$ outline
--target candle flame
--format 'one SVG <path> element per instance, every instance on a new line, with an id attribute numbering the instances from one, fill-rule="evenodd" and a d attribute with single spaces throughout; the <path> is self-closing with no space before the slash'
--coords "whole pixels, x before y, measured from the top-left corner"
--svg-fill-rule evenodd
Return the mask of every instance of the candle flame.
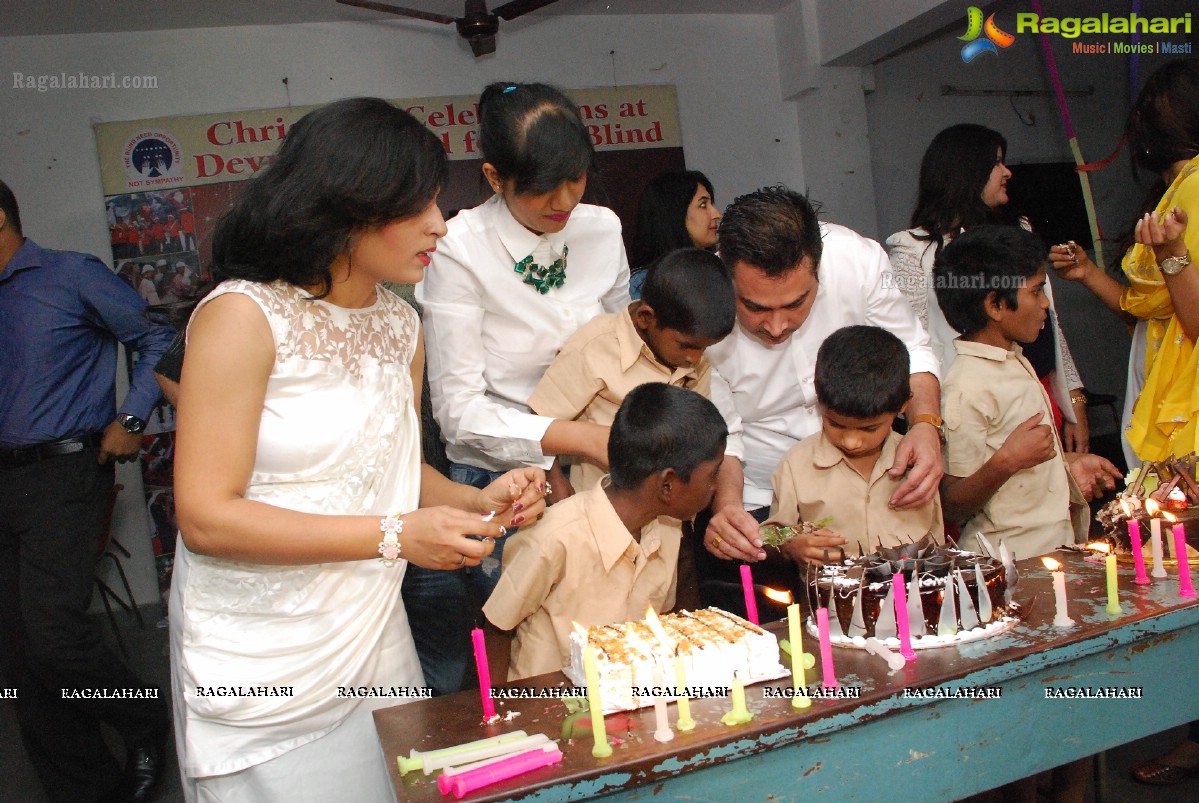
<path id="1" fill-rule="evenodd" d="M 1156 516 L 1161 508 L 1155 499 L 1150 498 L 1145 500 L 1144 506 L 1147 513 L 1151 516 Z"/>
<path id="2" fill-rule="evenodd" d="M 1086 549 L 1100 553 L 1110 553 L 1112 548 L 1110 544 L 1103 542 L 1091 542 L 1086 545 Z"/>
<path id="3" fill-rule="evenodd" d="M 652 606 L 648 606 L 644 621 L 664 649 L 672 650 L 674 646 L 673 642 L 666 632 Z"/>
<path id="4" fill-rule="evenodd" d="M 571 625 L 575 632 L 583 639 L 585 644 L 588 640 L 588 630 L 582 626 L 577 622 L 572 620 Z"/>
<path id="5" fill-rule="evenodd" d="M 1046 568 L 1051 571 L 1057 571 L 1061 568 L 1062 564 L 1058 561 L 1052 558 L 1046 557 L 1042 557 L 1041 560 Z"/>
<path id="6" fill-rule="evenodd" d="M 1178 522 L 1178 518 L 1174 515 L 1167 511 L 1163 510 L 1161 513 L 1162 518 L 1169 522 L 1174 523 Z"/>
<path id="7" fill-rule="evenodd" d="M 774 601 L 784 605 L 788 605 L 792 604 L 793 600 L 792 594 L 787 590 L 780 590 L 769 587 L 764 587 L 763 592 L 764 596 Z"/>
<path id="8" fill-rule="evenodd" d="M 1120 506 L 1122 509 L 1126 518 L 1132 518 L 1132 510 L 1126 499 L 1121 498 L 1120 501 Z"/>

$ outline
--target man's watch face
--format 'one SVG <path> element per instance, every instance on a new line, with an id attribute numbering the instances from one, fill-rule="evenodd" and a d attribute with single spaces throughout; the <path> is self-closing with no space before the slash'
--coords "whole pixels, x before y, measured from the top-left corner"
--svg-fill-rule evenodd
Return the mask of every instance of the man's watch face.
<path id="1" fill-rule="evenodd" d="M 125 430 L 131 434 L 140 434 L 146 429 L 146 422 L 135 416 L 127 414 L 123 414 L 117 418 Z"/>

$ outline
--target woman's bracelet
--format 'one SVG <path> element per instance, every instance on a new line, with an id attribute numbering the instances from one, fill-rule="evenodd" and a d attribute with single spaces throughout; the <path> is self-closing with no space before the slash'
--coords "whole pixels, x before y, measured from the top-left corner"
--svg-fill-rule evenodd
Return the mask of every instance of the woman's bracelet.
<path id="1" fill-rule="evenodd" d="M 397 515 L 389 514 L 380 520 L 379 528 L 383 535 L 383 539 L 378 545 L 378 550 L 381 562 L 388 567 L 394 566 L 395 562 L 401 557 L 401 545 L 399 541 L 399 536 L 403 531 L 403 522 Z"/>
<path id="2" fill-rule="evenodd" d="M 1070 400 L 1072 405 L 1081 405 L 1085 407 L 1087 404 L 1087 399 L 1085 390 L 1079 390 L 1070 392 Z"/>

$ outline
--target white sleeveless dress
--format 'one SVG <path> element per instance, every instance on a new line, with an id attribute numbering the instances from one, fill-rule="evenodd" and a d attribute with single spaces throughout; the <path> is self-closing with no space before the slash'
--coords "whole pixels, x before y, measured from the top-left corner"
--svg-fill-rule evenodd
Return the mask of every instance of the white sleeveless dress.
<path id="1" fill-rule="evenodd" d="M 393 800 L 386 769 L 369 711 L 404 700 L 339 697 L 338 687 L 424 685 L 400 594 L 406 561 L 389 568 L 377 560 L 275 567 L 189 554 L 179 539 L 170 604 L 173 699 L 177 745 L 186 798 L 190 800 L 317 801 L 337 799 L 351 790 L 354 801 Z M 276 360 L 268 381 L 253 471 L 245 497 L 290 509 L 325 515 L 382 515 L 412 511 L 419 506 L 420 426 L 414 407 L 410 369 L 418 334 L 418 317 L 410 306 L 381 286 L 374 306 L 350 310 L 307 298 L 304 290 L 282 282 L 265 284 L 236 280 L 222 283 L 202 303 L 228 292 L 242 293 L 258 303 L 274 334 Z M 292 696 L 213 696 L 213 687 L 290 688 Z"/>

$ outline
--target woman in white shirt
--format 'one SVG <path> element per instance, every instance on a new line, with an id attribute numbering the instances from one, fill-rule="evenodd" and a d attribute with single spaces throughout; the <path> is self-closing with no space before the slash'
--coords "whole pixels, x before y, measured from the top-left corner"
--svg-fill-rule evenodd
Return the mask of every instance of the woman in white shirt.
<path id="1" fill-rule="evenodd" d="M 629 271 L 618 217 L 607 208 L 580 203 L 593 157 L 593 143 L 574 104 L 558 89 L 543 84 L 489 84 L 480 98 L 479 112 L 483 173 L 495 195 L 480 206 L 461 212 L 450 221 L 425 280 L 416 288 L 426 327 L 426 350 L 433 411 L 443 433 L 454 479 L 470 484 L 485 483 L 498 472 L 521 466 L 552 467 L 555 455 L 580 455 L 606 466 L 607 428 L 582 422 L 559 421 L 531 414 L 526 403 L 547 367 L 569 336 L 597 314 L 618 311 L 629 303 Z M 442 693 L 457 690 L 462 682 L 469 646 L 467 632 L 475 614 L 498 580 L 500 549 L 479 569 L 469 573 L 477 594 L 469 606 L 464 574 L 410 573 L 404 587 L 405 601 L 414 620 L 422 609 L 438 615 L 437 627 L 415 634 L 427 682 Z"/>
<path id="2" fill-rule="evenodd" d="M 937 253 L 957 232 L 980 223 L 1008 223 L 1029 228 L 1027 219 L 1016 216 L 1008 207 L 1007 183 L 1012 174 L 1004 163 L 1007 144 L 1002 134 L 980 125 L 965 123 L 948 127 L 936 135 L 922 158 L 917 201 L 909 229 L 895 233 L 886 240 L 896 284 L 928 331 L 944 377 L 955 355 L 953 342 L 958 333 L 948 325 L 935 299 L 932 266 Z M 1067 451 L 1087 452 L 1089 444 L 1085 392 L 1055 312 L 1051 307 L 1051 320 L 1036 343 L 1024 345 L 1025 355 L 1033 362 L 1063 417 L 1063 444 Z M 1052 288 L 1045 285 L 1052 305 Z"/>

